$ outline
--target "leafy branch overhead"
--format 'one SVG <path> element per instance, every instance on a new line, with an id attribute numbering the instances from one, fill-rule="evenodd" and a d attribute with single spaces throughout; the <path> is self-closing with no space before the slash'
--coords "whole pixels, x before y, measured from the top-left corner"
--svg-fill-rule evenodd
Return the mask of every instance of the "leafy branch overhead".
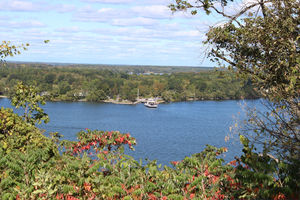
<path id="1" fill-rule="evenodd" d="M 3 61 L 3 59 L 9 56 L 11 56 L 11 57 L 15 55 L 17 55 L 21 53 L 21 50 L 27 50 L 27 47 L 29 46 L 28 42 L 27 44 L 17 45 L 10 44 L 12 43 L 9 41 L 2 41 L 2 43 L 0 45 L 0 61 Z"/>
<path id="2" fill-rule="evenodd" d="M 176 0 L 176 3 L 170 4 L 169 7 L 170 8 L 172 12 L 183 11 L 191 10 L 191 14 L 193 15 L 197 14 L 199 9 L 203 9 L 206 13 L 206 14 L 210 14 L 212 9 L 219 13 L 223 13 L 218 9 L 217 10 L 216 5 L 220 5 L 223 7 L 227 5 L 229 1 L 230 2 L 234 1 L 232 0 L 196 0 L 190 1 L 180 0 Z"/>
<path id="3" fill-rule="evenodd" d="M 299 0 L 259 0 L 251 1 L 241 6 L 236 14 L 227 14 L 226 9 L 230 8 L 233 2 L 227 1 L 208 0 L 186 1 L 177 0 L 175 4 L 170 5 L 172 12 L 190 10 L 195 15 L 197 10 L 203 9 L 207 12 L 213 12 L 223 17 L 227 22 L 210 28 L 205 43 L 211 45 L 210 57 L 221 65 L 221 63 L 227 63 L 227 66 L 241 76 L 251 77 L 253 83 L 262 95 L 273 104 L 269 113 L 277 117 L 271 128 L 267 129 L 262 127 L 262 119 L 258 119 L 259 123 L 251 124 L 257 127 L 254 131 L 259 132 L 263 135 L 267 134 L 270 138 L 275 140 L 278 147 L 287 150 L 294 155 L 300 155 L 300 138 L 299 134 L 300 118 L 300 46 L 300 29 L 299 22 L 300 4 Z M 274 119 L 271 115 L 263 120 Z M 286 131 L 281 131 L 283 127 Z M 250 124 L 254 121 L 249 120 Z"/>
<path id="4" fill-rule="evenodd" d="M 211 27 L 207 35 L 207 43 L 212 45 L 212 49 L 210 55 L 214 61 L 224 61 L 231 67 L 236 68 L 238 73 L 249 75 L 253 78 L 265 95 L 271 98 L 274 93 L 278 93 L 283 99 L 290 95 L 299 95 L 299 91 L 295 89 L 297 84 L 299 90 L 300 80 L 300 67 L 299 48 L 300 39 L 299 35 L 300 31 L 299 22 L 299 0 L 258 0 L 245 3 L 236 14 L 229 14 L 226 11 L 226 6 L 230 7 L 232 1 L 204 0 L 188 1 L 176 0 L 176 4 L 171 4 L 170 7 L 173 12 L 184 11 L 189 11 L 194 14 L 203 9 L 207 12 L 213 12 L 224 17 L 226 22 L 221 25 Z M 266 89 L 273 94 L 268 96 Z"/>
<path id="5" fill-rule="evenodd" d="M 176 0 L 176 3 L 170 5 L 172 12 L 187 11 L 194 15 L 199 11 L 204 10 L 208 14 L 213 12 L 222 17 L 226 22 L 216 26 L 210 27 L 209 31 L 206 35 L 207 39 L 204 43 L 210 45 L 211 49 L 208 55 L 221 66 L 224 63 L 241 77 L 250 77 L 254 85 L 266 101 L 264 101 L 266 112 L 262 111 L 250 111 L 247 119 L 238 131 L 240 135 L 245 135 L 252 139 L 251 144 L 260 144 L 263 150 L 263 156 L 267 158 L 270 152 L 275 155 L 277 160 L 282 161 L 281 167 L 285 165 L 285 169 L 280 169 L 286 173 L 279 177 L 281 186 L 288 186 L 288 190 L 297 190 L 300 177 L 299 169 L 300 151 L 300 49 L 300 28 L 299 24 L 300 20 L 300 4 L 299 0 L 265 0 L 243 1 L 233 1 L 237 3 L 245 2 L 245 4 L 239 7 L 235 4 L 235 9 L 239 9 L 237 13 L 225 12 L 233 6 L 233 2 L 228 1 L 208 0 L 202 0 L 188 1 Z M 251 151 L 255 148 L 247 148 L 243 151 L 249 153 L 249 160 L 246 156 L 241 159 L 246 163 L 250 161 L 253 164 L 257 162 L 261 164 L 267 162 L 261 162 L 259 157 L 254 156 Z M 253 178 L 260 175 L 254 168 L 252 172 L 253 177 L 246 176 L 247 179 L 258 180 Z"/>

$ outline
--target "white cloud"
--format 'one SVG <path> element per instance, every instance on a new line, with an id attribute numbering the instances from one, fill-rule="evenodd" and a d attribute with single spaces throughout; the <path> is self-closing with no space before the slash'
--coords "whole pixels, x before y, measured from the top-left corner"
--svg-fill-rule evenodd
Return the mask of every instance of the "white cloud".
<path id="1" fill-rule="evenodd" d="M 105 7 L 107 8 L 96 9 L 90 6 L 85 6 L 87 7 L 80 8 L 73 16 L 73 20 L 77 21 L 92 22 L 104 22 L 108 23 L 112 21 L 113 19 L 122 18 L 128 18 L 127 13 L 121 10 L 122 9 L 111 8 Z"/>
<path id="2" fill-rule="evenodd" d="M 77 21 L 90 22 L 97 22 L 104 23 L 116 26 L 149 26 L 158 25 L 160 21 L 156 20 L 158 15 L 162 16 L 161 14 L 157 13 L 152 14 L 152 18 L 150 13 L 144 15 L 139 15 L 139 13 L 136 13 L 137 8 L 134 9 L 136 10 L 131 10 L 130 8 L 126 11 L 120 8 L 105 8 L 97 9 L 90 7 L 92 6 L 88 6 L 78 10 L 73 16 L 73 20 Z"/>
<path id="3" fill-rule="evenodd" d="M 4 26 L 7 28 L 24 29 L 35 28 L 41 28 L 46 27 L 46 25 L 39 21 L 35 20 L 28 20 L 26 21 L 0 21 L 0 26 Z"/>
<path id="4" fill-rule="evenodd" d="M 158 22 L 159 21 L 148 18 L 140 17 L 136 17 L 138 18 L 119 19 L 116 19 L 112 20 L 112 25 L 121 26 L 152 26 L 157 24 Z"/>
<path id="5" fill-rule="evenodd" d="M 52 9 L 60 13 L 65 13 L 72 12 L 76 10 L 76 7 L 74 5 L 66 4 L 62 4 L 58 5 L 54 5 Z"/>
<path id="6" fill-rule="evenodd" d="M 150 4 L 159 5 L 166 5 L 166 6 L 172 3 L 174 3 L 172 2 L 176 0 L 143 0 L 138 2 L 140 2 L 140 4 L 147 5 L 152 5 Z"/>
<path id="7" fill-rule="evenodd" d="M 188 14 L 176 13 L 174 17 L 167 6 L 172 0 L 78 0 L 74 1 L 62 0 L 0 0 L 0 6 L 5 6 L 7 15 L 0 17 L 0 37 L 15 42 L 29 42 L 31 45 L 29 50 L 26 54 L 22 54 L 19 60 L 72 62 L 117 63 L 128 64 L 132 63 L 141 64 L 161 64 L 170 62 L 169 64 L 175 63 L 181 65 L 185 65 L 179 62 L 189 61 L 189 65 L 198 60 L 192 61 L 197 55 L 201 46 L 199 42 L 203 39 L 203 34 L 202 27 L 206 18 L 202 19 L 198 24 L 199 16 L 190 17 Z M 50 43 L 46 45 L 42 45 L 44 39 L 49 39 Z M 3 27 L 7 28 L 11 31 L 4 30 Z M 206 27 L 211 23 L 205 23 Z M 41 21 L 35 20 L 38 17 Z M 196 29 L 201 29 L 201 33 Z M 180 59 L 181 55 L 185 59 Z M 0 10 L 5 9 L 1 7 Z"/>
<path id="8" fill-rule="evenodd" d="M 66 27 L 58 28 L 54 31 L 60 32 L 69 33 L 77 33 L 83 31 L 80 27 L 76 26 L 71 26 L 73 27 Z"/>
<path id="9" fill-rule="evenodd" d="M 33 2 L 21 0 L 1 0 L 0 5 L 0 10 L 5 11 L 28 12 L 36 12 L 46 10 L 48 10 L 48 4 L 46 3 L 37 2 Z"/>
<path id="10" fill-rule="evenodd" d="M 12 17 L 4 16 L 0 16 L 0 20 L 10 20 L 11 18 Z"/>
<path id="11" fill-rule="evenodd" d="M 174 36 L 185 37 L 197 37 L 201 36 L 201 33 L 199 31 L 195 30 L 192 30 L 188 31 L 179 31 L 174 33 Z"/>
<path id="12" fill-rule="evenodd" d="M 133 0 L 82 0 L 83 2 L 96 3 L 100 3 L 113 4 L 117 4 L 130 3 L 135 1 Z"/>
<path id="13" fill-rule="evenodd" d="M 173 2 L 171 1 L 173 0 L 80 0 L 83 2 L 91 3 L 108 4 L 128 4 L 132 3 L 140 5 L 168 5 Z"/>
<path id="14" fill-rule="evenodd" d="M 135 15 L 142 16 L 142 17 L 157 18 L 162 18 L 160 19 L 166 18 L 170 18 L 172 15 L 168 7 L 163 5 L 153 5 L 149 6 L 135 6 L 130 9 L 131 11 L 135 13 Z"/>

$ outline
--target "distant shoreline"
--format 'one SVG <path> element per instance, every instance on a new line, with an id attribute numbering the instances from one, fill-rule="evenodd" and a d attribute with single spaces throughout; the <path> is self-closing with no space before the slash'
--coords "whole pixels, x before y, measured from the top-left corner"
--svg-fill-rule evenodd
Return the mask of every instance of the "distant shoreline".
<path id="1" fill-rule="evenodd" d="M 137 101 L 133 102 L 128 100 L 121 100 L 121 101 L 113 99 L 109 99 L 102 101 L 96 102 L 92 102 L 88 101 L 85 99 L 78 100 L 74 101 L 70 101 L 54 99 L 55 100 L 47 100 L 45 101 L 52 102 L 82 102 L 99 103 L 107 103 L 123 105 L 136 105 L 141 103 L 145 103 L 146 99 L 141 99 Z M 156 102 L 161 103 L 167 103 L 184 102 L 202 101 L 219 101 L 236 100 L 247 100 L 243 98 L 237 99 L 226 99 L 228 98 L 222 99 L 216 99 L 210 98 L 212 99 L 207 99 L 201 98 L 203 99 L 193 99 L 182 101 L 173 101 L 167 102 L 163 100 L 159 100 Z M 3 98 L 9 98 L 8 96 L 0 95 L 0 99 Z M 248 98 L 251 99 L 260 99 L 258 98 Z"/>
<path id="2" fill-rule="evenodd" d="M 72 101 L 68 101 L 55 99 L 53 100 L 48 100 L 46 101 L 55 102 L 83 102 L 100 103 L 109 103 L 123 105 L 136 105 L 141 103 L 145 103 L 147 100 L 148 99 L 140 99 L 134 102 L 133 102 L 129 100 L 108 99 L 106 100 L 96 102 L 90 101 L 85 100 L 87 99 L 83 99 Z M 165 101 L 161 100 L 157 100 L 157 103 L 165 103 Z"/>
<path id="3" fill-rule="evenodd" d="M 105 100 L 102 102 L 107 103 L 119 104 L 128 105 L 134 105 L 140 103 L 142 102 L 136 101 L 137 102 L 132 102 L 128 100 L 124 100 L 120 101 L 112 99 L 107 99 L 109 100 Z"/>

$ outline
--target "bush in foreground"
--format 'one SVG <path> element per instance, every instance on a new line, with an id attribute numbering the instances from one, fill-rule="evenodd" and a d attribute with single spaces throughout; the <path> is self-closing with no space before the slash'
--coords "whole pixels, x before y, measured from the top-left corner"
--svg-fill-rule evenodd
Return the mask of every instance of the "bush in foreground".
<path id="1" fill-rule="evenodd" d="M 42 135 L 41 131 L 8 109 L 1 108 L 0 115 L 1 126 L 0 133 L 0 189 L 1 199 L 116 199 L 286 199 L 297 198 L 297 188 L 290 186 L 294 177 L 285 177 L 291 180 L 282 179 L 287 173 L 286 164 L 274 160 L 267 155 L 260 156 L 252 151 L 246 138 L 240 138 L 244 145 L 244 156 L 226 165 L 220 156 L 228 149 L 209 146 L 203 151 L 181 160 L 172 162 L 173 167 L 157 165 L 155 160 L 144 164 L 123 153 L 125 145 L 132 149 L 135 144 L 135 139 L 128 134 L 123 134 L 117 131 L 107 132 L 87 129 L 78 133 L 78 142 L 66 141 L 58 141 L 58 134 L 52 134 L 52 138 L 48 138 Z"/>

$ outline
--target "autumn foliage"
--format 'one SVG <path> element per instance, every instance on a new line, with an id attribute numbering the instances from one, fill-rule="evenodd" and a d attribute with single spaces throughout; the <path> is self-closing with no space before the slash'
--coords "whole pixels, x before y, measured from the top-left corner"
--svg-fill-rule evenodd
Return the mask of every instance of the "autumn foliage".
<path id="1" fill-rule="evenodd" d="M 47 138 L 20 117 L 15 114 L 11 110 L 2 108 L 0 114 L 1 118 L 0 177 L 0 189 L 1 199 L 56 199 L 61 200 L 92 199 L 137 199 L 208 199 L 212 200 L 223 199 L 254 199 L 258 198 L 277 199 L 294 199 L 298 197 L 296 192 L 286 190 L 288 185 L 282 184 L 278 178 L 274 175 L 279 166 L 267 157 L 260 157 L 253 153 L 245 138 L 241 139 L 245 147 L 243 156 L 227 164 L 221 157 L 228 149 L 207 146 L 205 150 L 179 161 L 173 161 L 170 166 L 163 166 L 157 165 L 156 161 L 149 161 L 145 163 L 139 162 L 124 153 L 125 148 L 132 149 L 136 143 L 135 139 L 128 134 L 123 134 L 117 131 L 102 131 L 86 129 L 78 133 L 78 141 L 66 141 L 58 139 L 59 134 L 52 134 L 52 138 Z M 13 140 L 17 141 L 21 137 L 28 138 L 25 148 L 8 148 L 4 145 Z M 8 124 L 12 127 L 25 127 L 19 130 L 22 134 L 15 132 L 11 133 L 7 131 Z M 269 171 L 262 165 L 269 165 Z M 37 137 L 31 137 L 33 132 Z M 262 167 L 257 167 L 258 161 Z M 36 145 L 40 142 L 44 145 Z"/>
<path id="2" fill-rule="evenodd" d="M 126 148 L 133 150 L 136 143 L 135 138 L 131 137 L 129 133 L 123 134 L 118 131 L 103 131 L 86 129 L 81 131 L 77 134 L 78 141 L 72 141 L 60 140 L 60 133 L 50 133 L 51 137 L 45 137 L 35 125 L 39 121 L 33 116 L 48 116 L 40 109 L 34 109 L 32 113 L 41 111 L 42 115 L 27 115 L 19 116 L 10 109 L 1 108 L 0 113 L 0 195 L 1 199 L 51 199 L 66 200 L 87 199 L 91 200 L 102 199 L 116 200 L 121 199 L 133 199 L 137 200 L 148 199 L 181 199 L 185 200 L 192 199 L 222 200 L 229 199 L 299 199 L 297 176 L 297 170 L 290 164 L 273 158 L 265 152 L 259 155 L 246 137 L 241 136 L 240 140 L 244 147 L 242 156 L 228 163 L 223 162 L 223 154 L 228 150 L 224 148 L 217 148 L 209 145 L 201 152 L 187 157 L 180 161 L 172 161 L 170 166 L 157 165 L 156 161 L 149 161 L 145 163 L 139 162 L 124 153 Z M 25 105 L 31 105 L 29 100 L 24 100 Z"/>

